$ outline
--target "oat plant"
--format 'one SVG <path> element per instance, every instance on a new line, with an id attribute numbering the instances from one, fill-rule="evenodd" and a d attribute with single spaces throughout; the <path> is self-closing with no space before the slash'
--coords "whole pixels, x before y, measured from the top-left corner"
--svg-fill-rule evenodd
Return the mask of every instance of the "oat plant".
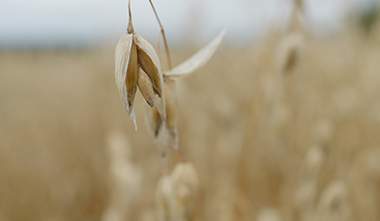
<path id="1" fill-rule="evenodd" d="M 169 70 L 163 70 L 158 55 L 152 45 L 134 31 L 132 20 L 132 14 L 129 0 L 128 6 L 129 12 L 129 21 L 127 31 L 121 38 L 116 46 L 115 57 L 115 76 L 119 94 L 125 109 L 131 119 L 134 123 L 137 130 L 134 108 L 133 107 L 137 87 L 151 109 L 152 114 L 147 114 L 149 119 L 149 127 L 155 139 L 159 136 L 161 128 L 165 128 L 168 135 L 168 140 L 174 149 L 178 149 L 178 140 L 175 93 L 175 82 L 178 78 L 186 76 L 194 72 L 206 64 L 211 58 L 222 42 L 226 32 L 226 28 L 214 39 L 207 45 L 192 56 L 177 66 L 173 68 L 170 56 L 170 52 L 163 27 L 151 0 L 150 1 L 160 27 L 160 32 L 163 39 Z M 161 147 L 161 151 L 164 152 Z"/>
<path id="2" fill-rule="evenodd" d="M 166 169 L 158 184 L 156 191 L 156 195 L 157 213 L 159 220 L 188 220 L 192 213 L 199 186 L 197 174 L 192 163 L 188 161 L 184 161 L 179 151 L 178 130 L 178 123 L 176 87 L 175 83 L 178 78 L 186 76 L 194 72 L 206 64 L 211 58 L 221 43 L 226 33 L 226 28 L 212 41 L 184 62 L 173 68 L 170 56 L 170 52 L 164 30 L 161 22 L 151 0 L 149 0 L 160 27 L 160 36 L 162 37 L 165 48 L 166 59 L 168 63 L 169 70 L 163 70 L 160 60 L 155 50 L 152 45 L 134 31 L 132 20 L 132 14 L 129 0 L 128 4 L 129 16 L 129 20 L 127 31 L 121 38 L 116 47 L 115 58 L 115 74 L 116 82 L 121 100 L 127 113 L 135 125 L 137 131 L 137 126 L 135 114 L 133 106 L 136 92 L 139 90 L 148 104 L 146 109 L 145 116 L 148 127 L 158 148 L 163 156 L 166 156 Z"/>

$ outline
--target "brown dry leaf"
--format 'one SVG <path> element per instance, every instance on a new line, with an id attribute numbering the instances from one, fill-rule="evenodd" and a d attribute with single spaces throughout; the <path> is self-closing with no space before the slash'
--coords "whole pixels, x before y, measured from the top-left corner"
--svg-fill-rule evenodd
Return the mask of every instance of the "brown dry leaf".
<path id="1" fill-rule="evenodd" d="M 211 58 L 220 45 L 223 40 L 227 30 L 225 27 L 222 32 L 207 45 L 200 50 L 195 54 L 185 61 L 171 70 L 165 72 L 165 77 L 182 77 L 193 72 L 197 70 L 206 64 Z"/>

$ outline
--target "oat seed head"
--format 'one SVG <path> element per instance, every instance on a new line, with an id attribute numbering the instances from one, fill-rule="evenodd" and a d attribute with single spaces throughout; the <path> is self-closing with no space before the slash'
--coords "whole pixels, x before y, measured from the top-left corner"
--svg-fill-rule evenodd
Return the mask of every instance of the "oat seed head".
<path id="1" fill-rule="evenodd" d="M 176 165 L 172 174 L 172 186 L 171 211 L 173 220 L 188 220 L 188 217 L 191 215 L 197 195 L 199 186 L 199 183 L 196 171 L 192 163 L 188 162 L 181 162 Z"/>
<path id="2" fill-rule="evenodd" d="M 142 37 L 134 32 L 132 22 L 131 8 L 129 0 L 128 4 L 129 10 L 129 22 L 127 32 L 122 37 L 116 47 L 115 54 L 115 77 L 120 97 L 123 103 L 125 109 L 132 121 L 134 122 L 135 128 L 137 130 L 136 120 L 133 105 L 137 89 L 138 87 L 150 107 L 156 106 L 162 122 L 166 122 L 165 102 L 165 98 L 163 86 L 164 82 L 161 65 L 158 57 L 153 46 Z M 142 70 L 138 70 L 140 66 Z"/>

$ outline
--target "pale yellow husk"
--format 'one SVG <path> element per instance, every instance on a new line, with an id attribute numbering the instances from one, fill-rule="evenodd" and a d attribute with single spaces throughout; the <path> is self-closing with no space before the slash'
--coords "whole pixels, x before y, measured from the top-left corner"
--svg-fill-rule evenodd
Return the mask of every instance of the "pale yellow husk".
<path id="1" fill-rule="evenodd" d="M 133 47 L 133 34 L 125 33 L 121 38 L 118 43 L 116 47 L 115 54 L 115 79 L 119 94 L 125 109 L 130 117 L 134 123 L 136 128 L 135 115 L 133 110 L 133 106 L 134 94 L 136 91 L 136 87 L 133 83 L 137 77 L 135 79 L 135 73 L 133 73 L 127 78 L 128 69 L 134 70 L 134 63 L 130 68 L 131 58 L 131 52 L 134 51 L 133 56 L 133 62 L 138 62 L 134 60 L 137 54 L 135 47 Z M 137 69 L 136 72 L 137 75 Z"/>
<path id="2" fill-rule="evenodd" d="M 155 95 L 152 82 L 150 78 L 145 71 L 141 68 L 139 68 L 138 81 L 138 86 L 141 93 L 148 104 L 149 106 L 153 107 L 154 103 Z"/>

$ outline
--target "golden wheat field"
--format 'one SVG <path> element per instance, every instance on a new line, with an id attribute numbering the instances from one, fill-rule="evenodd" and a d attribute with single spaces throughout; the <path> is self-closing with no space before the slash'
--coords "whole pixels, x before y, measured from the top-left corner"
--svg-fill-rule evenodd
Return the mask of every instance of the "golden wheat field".
<path id="1" fill-rule="evenodd" d="M 256 45 L 243 50 L 224 44 L 204 68 L 177 82 L 180 153 L 194 165 L 199 184 L 193 209 L 187 215 L 187 220 L 197 221 L 206 220 L 308 221 L 331 220 L 337 221 L 380 220 L 380 41 L 377 35 L 366 36 L 353 27 L 332 36 L 317 39 L 308 35 L 304 38 L 294 67 L 285 71 L 281 64 L 281 49 L 285 35 L 269 33 Z M 120 100 L 114 78 L 114 46 L 100 49 L 72 50 L 0 51 L 0 221 L 6 221 L 123 220 L 149 221 L 160 220 L 156 215 L 168 205 L 158 205 L 156 189 L 160 178 L 165 172 L 165 161 L 156 147 L 145 125 L 143 110 L 147 105 L 139 92 L 136 98 L 135 105 L 138 128 L 137 133 Z M 172 50 L 173 63 L 178 64 L 197 50 L 196 48 Z"/>

